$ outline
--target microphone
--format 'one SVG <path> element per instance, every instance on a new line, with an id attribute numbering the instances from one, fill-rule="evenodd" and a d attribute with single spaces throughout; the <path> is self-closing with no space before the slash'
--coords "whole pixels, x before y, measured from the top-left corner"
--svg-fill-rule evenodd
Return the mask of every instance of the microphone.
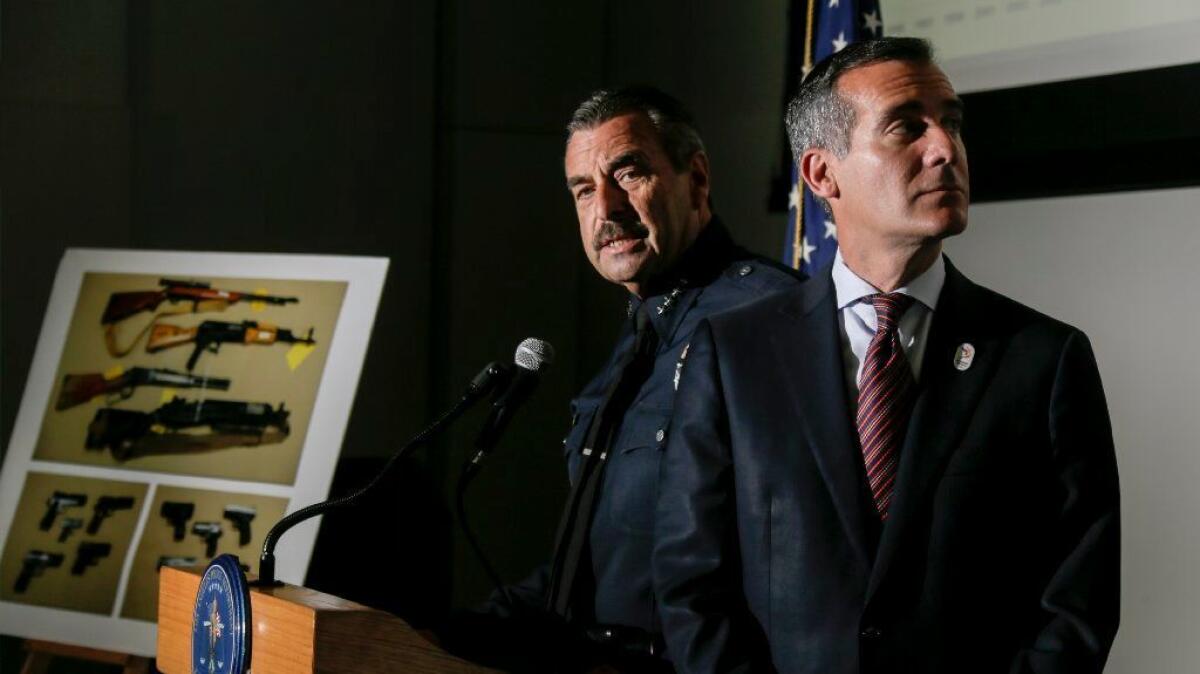
<path id="1" fill-rule="evenodd" d="M 476 402 L 490 393 L 499 392 L 493 407 L 493 415 L 501 400 L 512 399 L 514 403 L 506 403 L 505 407 L 514 407 L 519 399 L 515 390 L 522 371 L 521 362 L 537 362 L 531 367 L 538 368 L 544 359 L 522 354 L 524 347 L 528 353 L 540 352 L 539 345 L 550 351 L 549 361 L 553 359 L 553 350 L 547 343 L 531 338 L 522 342 L 518 349 L 518 368 L 495 362 L 489 363 L 471 381 L 455 405 L 393 454 L 379 473 L 368 483 L 349 495 L 312 504 L 283 517 L 270 530 L 265 538 L 259 562 L 259 579 L 250 583 L 257 586 L 278 586 L 283 584 L 275 578 L 275 560 L 274 550 L 280 537 L 297 524 L 332 509 L 353 504 L 378 485 L 384 476 L 388 474 L 400 459 L 414 449 L 424 444 L 435 434 L 445 428 Z M 520 384 L 530 390 L 523 393 L 526 398 L 532 389 L 532 384 Z"/>
<path id="2" fill-rule="evenodd" d="M 468 470 L 474 470 L 477 465 L 493 451 L 516 411 L 530 397 L 538 382 L 538 374 L 551 366 L 555 357 L 554 349 L 548 342 L 535 338 L 527 338 L 520 343 L 514 355 L 514 368 L 506 387 L 497 396 L 493 402 L 491 411 L 475 441 L 474 445 L 477 451 L 469 463 Z"/>

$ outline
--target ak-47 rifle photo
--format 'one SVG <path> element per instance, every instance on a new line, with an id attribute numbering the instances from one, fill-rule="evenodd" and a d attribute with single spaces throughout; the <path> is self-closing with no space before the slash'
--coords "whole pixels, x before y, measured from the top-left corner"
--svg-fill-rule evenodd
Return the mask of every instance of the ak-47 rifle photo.
<path id="1" fill-rule="evenodd" d="M 90 450 L 110 449 L 114 458 L 121 462 L 144 456 L 202 452 L 238 446 L 254 446 L 281 442 L 289 435 L 288 417 L 290 413 L 282 403 L 277 407 L 264 403 L 217 400 L 190 401 L 177 397 L 152 412 L 140 412 L 108 407 L 98 410 L 89 426 L 85 447 Z"/>
<path id="2" fill-rule="evenodd" d="M 55 409 L 60 411 L 82 404 L 102 395 L 128 400 L 138 386 L 150 386 L 228 390 L 231 379 L 199 376 L 178 372 L 167 369 L 155 369 L 134 367 L 117 376 L 109 377 L 99 373 L 79 374 L 68 374 L 64 376 Z"/>
<path id="3" fill-rule="evenodd" d="M 240 323 L 217 321 L 205 321 L 194 327 L 182 327 L 158 322 L 153 326 L 145 349 L 150 353 L 185 344 L 194 343 L 194 348 L 185 368 L 189 371 L 193 370 L 201 354 L 206 350 L 217 353 L 221 344 L 230 343 L 253 345 L 270 345 L 278 342 L 289 343 L 316 344 L 311 327 L 305 337 L 297 337 L 293 331 L 268 324 L 247 320 Z"/>
<path id="4" fill-rule="evenodd" d="M 156 310 L 165 301 L 176 303 L 185 301 L 192 303 L 192 312 L 197 313 L 223 310 L 233 303 L 249 301 L 278 305 L 299 302 L 297 297 L 284 297 L 248 292 L 215 289 L 207 282 L 176 280 L 163 278 L 159 280 L 160 289 L 156 290 L 112 293 L 101 319 L 102 324 L 106 325 L 118 322 L 141 312 Z"/>

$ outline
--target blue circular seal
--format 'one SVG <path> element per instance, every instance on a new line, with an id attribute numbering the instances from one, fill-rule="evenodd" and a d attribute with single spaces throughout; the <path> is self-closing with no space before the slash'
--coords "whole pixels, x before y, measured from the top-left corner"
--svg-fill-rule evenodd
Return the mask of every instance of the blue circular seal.
<path id="1" fill-rule="evenodd" d="M 251 649 L 251 631 L 247 628 L 251 623 L 249 589 L 237 556 L 223 553 L 212 561 L 203 575 L 193 608 L 192 637 L 192 674 L 243 674 L 249 669 Z"/>

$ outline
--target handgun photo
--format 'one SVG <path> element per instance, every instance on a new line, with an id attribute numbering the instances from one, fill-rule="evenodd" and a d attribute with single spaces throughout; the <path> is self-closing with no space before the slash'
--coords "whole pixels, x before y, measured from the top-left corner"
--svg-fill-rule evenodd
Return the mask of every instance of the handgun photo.
<path id="1" fill-rule="evenodd" d="M 86 541 L 81 542 L 77 550 L 77 555 L 71 570 L 72 575 L 83 575 L 87 568 L 97 565 L 101 559 L 108 557 L 111 553 L 111 544 L 96 542 Z"/>
<path id="2" fill-rule="evenodd" d="M 194 523 L 191 530 L 193 534 L 199 536 L 204 539 L 206 546 L 206 556 L 210 558 L 215 556 L 218 540 L 223 534 L 223 528 L 220 522 L 210 521 L 203 521 Z"/>
<path id="3" fill-rule="evenodd" d="M 224 514 L 224 518 L 231 521 L 239 533 L 239 546 L 243 547 L 250 543 L 251 536 L 250 522 L 256 517 L 256 510 L 254 507 L 230 504 L 225 507 Z"/>
<path id="4" fill-rule="evenodd" d="M 114 511 L 121 510 L 126 510 L 131 509 L 134 505 L 135 501 L 134 497 L 101 496 L 94 506 L 93 515 L 87 527 L 87 533 L 93 535 L 98 533 L 100 527 L 104 520 L 111 516 Z"/>
<path id="5" fill-rule="evenodd" d="M 62 566 L 64 556 L 60 553 L 51 553 L 38 550 L 31 550 L 25 554 L 21 571 L 14 586 L 14 593 L 23 593 L 27 590 L 32 579 L 41 575 L 46 568 L 56 568 Z"/>
<path id="6" fill-rule="evenodd" d="M 73 493 L 68 493 L 56 490 L 47 501 L 47 511 L 39 524 L 39 528 L 43 531 L 49 531 L 53 526 L 58 514 L 69 508 L 84 506 L 88 499 L 87 494 Z"/>
<path id="7" fill-rule="evenodd" d="M 80 518 L 65 518 L 63 522 L 60 534 L 57 540 L 60 543 L 65 542 L 75 530 L 81 528 L 83 525 L 83 520 Z"/>
<path id="8" fill-rule="evenodd" d="M 160 511 L 160 516 L 166 519 L 173 528 L 173 539 L 177 542 L 183 540 L 186 534 L 186 522 L 191 519 L 194 513 L 195 507 L 193 503 L 187 502 L 164 501 L 161 506 Z"/>

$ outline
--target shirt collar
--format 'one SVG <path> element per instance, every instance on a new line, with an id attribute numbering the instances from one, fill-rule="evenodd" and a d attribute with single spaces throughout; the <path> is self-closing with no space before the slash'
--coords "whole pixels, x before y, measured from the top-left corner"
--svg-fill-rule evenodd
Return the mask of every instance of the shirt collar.
<path id="1" fill-rule="evenodd" d="M 831 271 L 839 310 L 881 291 L 855 274 L 845 263 L 839 247 Z M 939 254 L 930 268 L 904 286 L 895 291 L 912 297 L 927 307 L 932 311 L 936 309 L 937 300 L 944 284 L 946 275 L 944 258 Z"/>

